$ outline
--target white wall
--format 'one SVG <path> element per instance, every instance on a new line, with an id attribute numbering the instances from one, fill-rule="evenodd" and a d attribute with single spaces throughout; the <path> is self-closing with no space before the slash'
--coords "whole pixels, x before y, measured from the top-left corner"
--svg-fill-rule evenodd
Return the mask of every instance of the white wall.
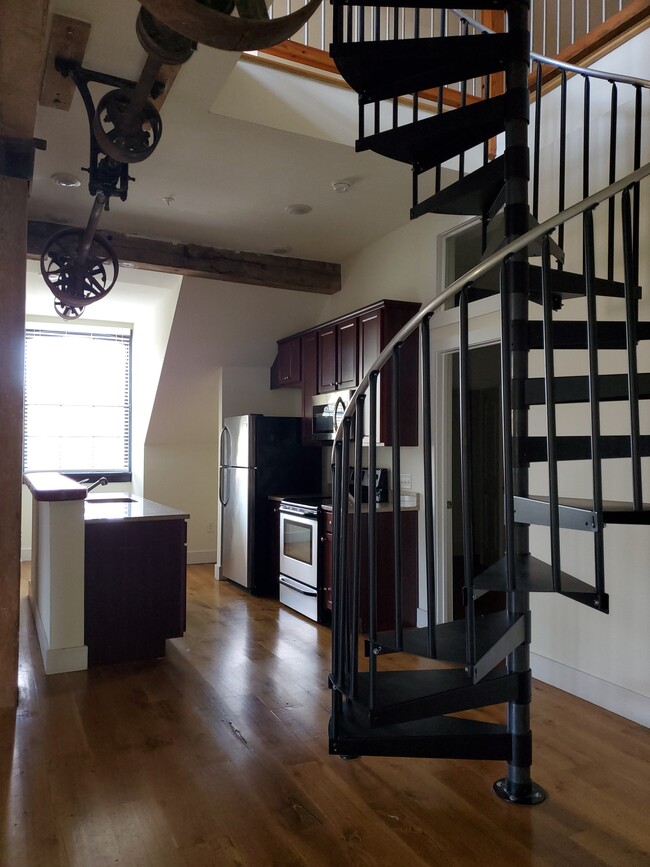
<path id="1" fill-rule="evenodd" d="M 315 294 L 190 278 L 185 278 L 180 293 L 145 446 L 145 496 L 189 512 L 188 537 L 188 562 L 216 562 L 218 546 L 217 520 L 218 437 L 222 416 L 255 412 L 271 415 L 300 415 L 299 392 L 295 389 L 270 390 L 270 368 L 276 354 L 276 341 L 319 322 L 326 297 Z"/>

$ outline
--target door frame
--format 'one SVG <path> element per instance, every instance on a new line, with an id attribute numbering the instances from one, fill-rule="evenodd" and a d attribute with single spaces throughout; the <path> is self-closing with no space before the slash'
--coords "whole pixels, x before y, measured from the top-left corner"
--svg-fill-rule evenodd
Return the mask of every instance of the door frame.
<path id="1" fill-rule="evenodd" d="M 438 623 L 448 622 L 453 617 L 453 567 L 452 508 L 447 506 L 452 500 L 452 356 L 459 351 L 458 322 L 458 309 L 442 311 L 431 318 L 431 379 L 434 390 L 432 402 L 433 471 L 434 509 L 434 554 L 436 617 Z M 501 343 L 499 301 L 496 296 L 475 302 L 472 306 L 476 308 L 469 320 L 469 349 Z"/>

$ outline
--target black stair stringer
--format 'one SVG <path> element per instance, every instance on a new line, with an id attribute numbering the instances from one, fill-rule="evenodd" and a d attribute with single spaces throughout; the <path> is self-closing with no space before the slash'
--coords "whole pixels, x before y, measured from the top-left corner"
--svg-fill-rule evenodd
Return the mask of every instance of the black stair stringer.
<path id="1" fill-rule="evenodd" d="M 590 401 L 589 376 L 556 377 L 554 384 L 554 400 L 556 404 L 569 403 L 581 403 Z M 629 382 L 627 374 L 600 374 L 598 378 L 598 396 L 600 401 L 627 401 L 629 397 Z M 525 401 L 528 406 L 545 404 L 546 400 L 546 391 L 544 378 L 527 379 L 525 386 Z M 650 399 L 650 373 L 638 374 L 638 399 Z"/>
<path id="2" fill-rule="evenodd" d="M 552 329 L 554 349 L 558 350 L 569 349 L 588 349 L 588 334 L 587 323 L 582 321 L 555 320 Z M 622 321 L 608 321 L 597 323 L 597 344 L 599 349 L 608 350 L 616 350 L 625 349 L 627 345 L 626 332 L 626 323 Z M 527 337 L 523 337 L 529 349 L 543 349 L 543 324 L 541 319 L 527 322 Z M 650 322 L 638 322 L 636 326 L 636 336 L 638 341 L 650 339 Z"/>
<path id="3" fill-rule="evenodd" d="M 368 709 L 369 691 L 368 674 L 359 674 L 355 698 L 357 703 L 368 708 L 367 713 L 369 722 L 373 727 L 417 720 L 484 707 L 509 701 L 522 702 L 530 695 L 530 679 L 528 674 L 511 674 L 504 667 L 493 671 L 478 684 L 472 683 L 462 669 L 448 669 L 381 672 L 377 674 L 377 700 L 374 707 Z"/>
<path id="4" fill-rule="evenodd" d="M 345 756 L 397 756 L 402 757 L 510 760 L 512 753 L 512 738 L 505 726 L 471 719 L 442 716 L 428 719 L 377 727 L 371 727 L 362 708 L 352 701 L 343 700 L 340 712 L 330 717 L 329 732 L 329 754 Z"/>

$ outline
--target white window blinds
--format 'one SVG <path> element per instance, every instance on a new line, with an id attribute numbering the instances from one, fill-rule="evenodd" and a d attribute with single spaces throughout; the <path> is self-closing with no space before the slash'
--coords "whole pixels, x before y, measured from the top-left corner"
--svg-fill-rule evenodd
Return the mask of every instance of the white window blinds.
<path id="1" fill-rule="evenodd" d="M 48 471 L 93 473 L 130 472 L 131 375 L 130 371 L 131 333 L 107 333 L 97 330 L 67 330 L 27 327 L 26 332 L 25 361 L 24 471 Z"/>

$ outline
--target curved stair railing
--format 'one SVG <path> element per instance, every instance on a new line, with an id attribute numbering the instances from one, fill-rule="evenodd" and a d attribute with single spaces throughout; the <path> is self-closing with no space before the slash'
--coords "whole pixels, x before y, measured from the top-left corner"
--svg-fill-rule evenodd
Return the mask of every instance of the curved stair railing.
<path id="1" fill-rule="evenodd" d="M 343 76 L 360 94 L 360 137 L 357 145 L 411 165 L 414 178 L 414 216 L 430 212 L 478 215 L 483 221 L 484 260 L 426 306 L 390 343 L 364 377 L 340 425 L 333 451 L 334 539 L 332 706 L 330 752 L 344 756 L 381 755 L 504 759 L 508 773 L 493 786 L 499 796 L 512 803 L 540 804 L 546 793 L 531 780 L 532 742 L 530 727 L 530 592 L 554 592 L 606 613 L 604 529 L 606 523 L 650 524 L 650 507 L 643 503 L 641 460 L 650 454 L 650 436 L 641 432 L 640 402 L 650 397 L 650 374 L 639 372 L 638 343 L 650 339 L 650 323 L 639 321 L 639 224 L 641 181 L 650 174 L 650 164 L 619 176 L 620 159 L 614 159 L 615 181 L 539 225 L 529 213 L 527 2 L 487 0 L 484 7 L 507 9 L 508 33 L 471 35 L 468 21 L 461 36 L 366 40 L 362 24 L 369 2 L 335 0 L 335 38 L 331 53 Z M 433 314 L 454 298 L 458 307 L 460 435 L 464 576 L 463 619 L 440 623 L 436 609 L 430 324 Z M 473 493 L 476 483 L 471 444 L 480 433 L 472 430 L 470 371 L 471 302 L 491 291 L 483 278 L 499 273 L 504 546 L 502 559 L 484 571 L 474 568 Z M 403 567 L 414 541 L 404 533 L 405 513 L 400 494 L 402 419 L 422 412 L 423 544 L 428 623 L 419 628 L 407 599 Z M 377 469 L 378 416 L 390 407 L 391 432 L 381 445 L 389 446 L 392 483 L 392 536 L 379 555 L 376 503 L 361 504 L 361 472 L 356 472 L 350 489 L 349 468 L 367 467 L 371 480 Z M 478 103 L 461 98 L 457 109 L 420 114 L 417 92 L 462 80 L 470 57 L 471 76 L 484 76 L 487 98 Z M 591 579 L 565 572 L 563 542 L 567 534 L 593 542 Z M 630 469 L 628 501 L 609 502 L 603 460 L 623 458 Z M 403 390 L 401 359 L 416 340 L 420 344 L 422 387 L 418 405 Z M 451 714 L 504 702 L 508 705 L 503 725 Z M 564 405 L 586 405 L 586 429 L 565 431 L 560 424 Z M 559 468 L 568 459 L 584 467 L 579 492 L 568 490 Z M 530 528 L 547 527 L 543 558 L 531 555 Z M 582 360 L 583 375 L 559 376 L 568 352 Z M 501 594 L 503 609 L 481 614 L 482 596 Z M 433 169 L 434 189 L 424 200 L 418 194 L 418 180 Z M 459 178 L 446 187 L 442 184 L 443 165 L 454 159 Z M 625 432 L 608 433 L 612 405 L 617 419 L 628 418 Z M 503 135 L 502 156 L 490 161 L 487 142 Z M 505 74 L 505 92 L 489 96 L 491 77 Z M 541 491 L 530 492 L 530 465 L 546 470 L 534 474 Z M 422 3 L 402 3 L 417 19 Z M 641 151 L 641 132 L 634 139 L 634 160 Z M 607 320 L 599 316 L 603 297 L 607 302 Z M 407 118 L 400 100 L 410 93 Z M 436 2 L 435 9 L 448 12 L 452 5 Z M 471 150 L 480 149 L 483 159 L 472 161 Z M 369 108 L 372 128 L 368 133 L 365 114 Z M 356 20 L 352 4 L 363 12 Z M 634 83 L 637 93 L 648 83 Z"/>

